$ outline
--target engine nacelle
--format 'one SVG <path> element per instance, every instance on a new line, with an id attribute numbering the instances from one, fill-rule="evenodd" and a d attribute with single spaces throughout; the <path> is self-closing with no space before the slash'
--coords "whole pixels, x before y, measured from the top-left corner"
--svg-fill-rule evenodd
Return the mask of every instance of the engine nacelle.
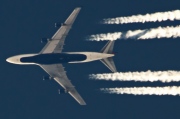
<path id="1" fill-rule="evenodd" d="M 49 80 L 54 79 L 50 76 L 43 76 L 43 80 Z"/>
<path id="2" fill-rule="evenodd" d="M 61 23 L 55 23 L 55 28 L 59 28 L 61 25 Z"/>
<path id="3" fill-rule="evenodd" d="M 41 43 L 46 43 L 51 40 L 48 38 L 42 38 L 41 41 Z"/>
<path id="4" fill-rule="evenodd" d="M 55 27 L 58 28 L 62 26 L 65 26 L 67 24 L 63 23 L 55 23 Z"/>
<path id="5" fill-rule="evenodd" d="M 69 92 L 65 89 L 58 89 L 58 94 L 64 94 Z"/>

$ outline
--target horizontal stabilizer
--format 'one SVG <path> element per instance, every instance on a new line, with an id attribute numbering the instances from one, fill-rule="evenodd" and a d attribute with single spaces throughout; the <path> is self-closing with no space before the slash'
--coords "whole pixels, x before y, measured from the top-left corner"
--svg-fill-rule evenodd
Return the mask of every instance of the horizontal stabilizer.
<path id="1" fill-rule="evenodd" d="M 117 72 L 113 59 L 110 57 L 108 58 L 99 60 L 103 63 L 103 64 L 109 68 L 112 72 Z"/>
<path id="2" fill-rule="evenodd" d="M 114 42 L 116 41 L 108 41 L 106 45 L 102 48 L 100 52 L 103 53 L 112 54 L 113 52 Z"/>

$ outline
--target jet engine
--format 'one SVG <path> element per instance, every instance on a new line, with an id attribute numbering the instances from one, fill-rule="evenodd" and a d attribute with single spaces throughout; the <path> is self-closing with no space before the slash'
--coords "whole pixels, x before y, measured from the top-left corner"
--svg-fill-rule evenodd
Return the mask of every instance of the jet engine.
<path id="1" fill-rule="evenodd" d="M 62 26 L 65 26 L 67 24 L 63 23 L 55 23 L 55 27 L 58 28 Z"/>
<path id="2" fill-rule="evenodd" d="M 61 25 L 61 23 L 55 23 L 55 28 L 59 28 Z"/>
<path id="3" fill-rule="evenodd" d="M 58 89 L 58 94 L 64 94 L 69 92 L 65 89 Z"/>
<path id="4" fill-rule="evenodd" d="M 51 40 L 48 38 L 42 38 L 41 41 L 41 43 L 46 43 Z"/>
<path id="5" fill-rule="evenodd" d="M 54 79 L 50 76 L 43 76 L 43 80 L 49 80 Z"/>

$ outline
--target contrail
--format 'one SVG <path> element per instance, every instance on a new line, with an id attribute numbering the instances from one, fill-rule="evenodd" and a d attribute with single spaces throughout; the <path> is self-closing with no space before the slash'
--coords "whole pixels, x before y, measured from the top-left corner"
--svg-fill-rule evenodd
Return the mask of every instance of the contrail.
<path id="1" fill-rule="evenodd" d="M 166 82 L 175 82 L 180 81 L 180 71 L 171 71 L 173 70 L 165 71 L 155 71 L 153 72 L 149 70 L 145 72 L 123 72 L 111 73 L 97 74 L 93 74 L 89 75 L 90 80 L 91 79 L 102 80 L 121 81 L 137 81 L 144 82 L 148 81 L 151 82 L 160 81 L 165 83 Z"/>
<path id="2" fill-rule="evenodd" d="M 135 23 L 141 23 L 150 22 L 154 22 L 158 21 L 159 22 L 168 20 L 172 21 L 176 20 L 180 20 L 180 10 L 175 10 L 171 11 L 163 12 L 159 12 L 143 15 L 136 15 L 124 17 L 111 18 L 103 19 L 102 23 L 107 24 L 120 24 Z"/>
<path id="3" fill-rule="evenodd" d="M 178 86 L 168 86 L 164 87 L 139 87 L 123 88 L 101 88 L 100 90 L 111 94 L 115 93 L 116 94 L 126 94 L 141 95 L 171 95 L 175 96 L 176 95 L 180 95 L 180 87 Z"/>
<path id="4" fill-rule="evenodd" d="M 111 40 L 111 41 L 119 39 L 136 39 L 141 40 L 157 38 L 159 39 L 160 38 L 175 38 L 180 37 L 180 25 L 175 27 L 173 26 L 162 27 L 147 29 L 141 30 L 137 30 L 131 31 L 131 30 L 124 32 L 117 32 L 113 33 L 101 34 L 91 35 L 88 39 L 92 41 Z"/>

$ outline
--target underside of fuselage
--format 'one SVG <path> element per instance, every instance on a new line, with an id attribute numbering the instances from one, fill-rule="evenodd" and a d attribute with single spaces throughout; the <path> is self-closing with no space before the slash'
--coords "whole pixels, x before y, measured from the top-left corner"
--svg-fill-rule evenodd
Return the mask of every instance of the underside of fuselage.
<path id="1" fill-rule="evenodd" d="M 82 54 L 74 54 L 58 53 L 52 53 L 54 54 L 50 53 L 52 54 L 39 54 L 32 56 L 28 57 L 24 57 L 20 58 L 20 62 L 24 63 L 28 63 L 43 64 L 55 64 L 62 63 L 75 62 L 79 62 L 85 60 L 86 60 L 87 56 L 86 58 L 86 55 Z"/>

